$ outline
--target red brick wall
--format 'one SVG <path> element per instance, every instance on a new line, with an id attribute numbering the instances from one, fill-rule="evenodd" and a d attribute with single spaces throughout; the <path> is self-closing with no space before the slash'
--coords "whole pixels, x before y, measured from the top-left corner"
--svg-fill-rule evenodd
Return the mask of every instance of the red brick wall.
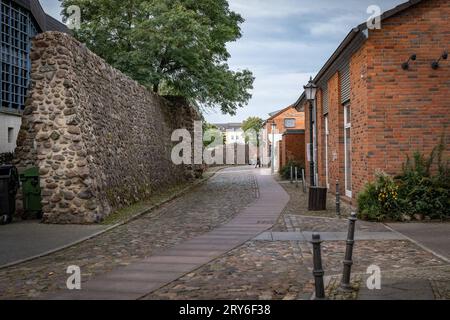
<path id="1" fill-rule="evenodd" d="M 289 161 L 295 161 L 305 165 L 306 160 L 305 157 L 305 133 L 288 133 L 283 136 L 281 143 L 280 152 L 280 169 L 289 163 Z"/>
<path id="2" fill-rule="evenodd" d="M 407 154 L 411 154 L 417 150 L 428 153 L 437 145 L 443 133 L 447 131 L 447 145 L 450 141 L 448 135 L 450 99 L 450 60 L 442 61 L 441 66 L 437 71 L 431 68 L 432 61 L 438 58 L 445 49 L 450 50 L 450 0 L 429 0 L 421 3 L 400 14 L 385 21 L 381 30 L 371 31 L 369 39 L 366 44 L 369 68 L 367 74 L 369 112 L 368 117 L 368 167 L 370 177 L 378 168 L 394 175 L 399 172 Z M 413 53 L 417 54 L 417 61 L 411 62 L 409 71 L 402 70 L 401 65 Z"/>

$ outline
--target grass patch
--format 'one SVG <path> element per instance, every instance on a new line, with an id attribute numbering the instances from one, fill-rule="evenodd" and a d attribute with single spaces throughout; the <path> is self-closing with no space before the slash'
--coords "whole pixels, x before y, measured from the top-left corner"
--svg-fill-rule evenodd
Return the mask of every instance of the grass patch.
<path id="1" fill-rule="evenodd" d="M 162 192 L 155 194 L 148 199 L 120 209 L 108 216 L 102 221 L 101 225 L 112 225 L 126 221 L 145 210 L 151 210 L 167 201 L 168 201 L 175 197 L 179 193 L 189 187 L 194 185 L 194 183 L 186 183 L 167 188 Z"/>

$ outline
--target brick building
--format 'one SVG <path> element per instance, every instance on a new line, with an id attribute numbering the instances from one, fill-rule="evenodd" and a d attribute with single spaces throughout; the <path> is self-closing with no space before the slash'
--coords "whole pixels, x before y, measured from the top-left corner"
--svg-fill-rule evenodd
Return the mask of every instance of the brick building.
<path id="1" fill-rule="evenodd" d="M 313 81 L 319 87 L 313 111 L 315 176 L 317 185 L 329 187 L 333 193 L 336 180 L 339 180 L 344 199 L 353 203 L 366 183 L 372 179 L 377 170 L 382 170 L 390 174 L 399 174 L 407 155 L 417 151 L 429 154 L 446 132 L 446 145 L 449 141 L 448 130 L 450 123 L 450 61 L 441 58 L 438 67 L 432 65 L 450 46 L 450 0 L 416 0 L 407 2 L 381 15 L 381 29 L 368 29 L 366 22 L 353 29 L 322 68 Z M 310 110 L 304 92 L 295 105 L 300 110 Z M 309 112 L 306 112 L 306 140 L 308 145 L 310 139 Z M 310 177 L 308 162 L 306 168 Z M 410 59 L 414 54 L 416 59 Z"/>
<path id="2" fill-rule="evenodd" d="M 293 144 L 289 143 L 285 144 L 285 148 L 282 150 L 284 154 L 280 154 L 280 147 L 285 133 L 289 131 L 304 130 L 305 128 L 305 115 L 303 110 L 298 110 L 292 105 L 268 115 L 271 116 L 264 122 L 264 133 L 263 138 L 264 150 L 267 150 L 268 159 L 271 159 L 272 146 L 273 144 L 272 139 L 275 138 L 275 158 L 274 163 L 275 167 L 273 171 L 277 172 L 280 168 L 281 160 L 283 158 L 288 158 L 288 155 L 297 155 L 300 153 L 290 149 L 292 145 L 294 147 L 298 144 Z M 275 124 L 275 135 L 272 134 L 272 125 Z"/>

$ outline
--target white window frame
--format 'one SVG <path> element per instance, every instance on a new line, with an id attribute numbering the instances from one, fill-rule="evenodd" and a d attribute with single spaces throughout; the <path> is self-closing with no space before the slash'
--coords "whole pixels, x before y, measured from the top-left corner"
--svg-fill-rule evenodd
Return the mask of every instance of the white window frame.
<path id="1" fill-rule="evenodd" d="M 284 120 L 284 124 L 285 128 L 290 129 L 295 128 L 297 124 L 296 123 L 296 119 L 294 118 L 285 118 Z M 294 123 L 292 124 L 294 125 L 290 126 L 286 124 L 290 121 Z"/>
<path id="2" fill-rule="evenodd" d="M 325 165 L 326 181 L 327 189 L 330 189 L 329 178 L 329 148 L 328 150 L 329 136 L 330 132 L 329 131 L 329 122 L 328 115 L 325 115 L 324 117 L 325 129 Z"/>
<path id="3" fill-rule="evenodd" d="M 347 118 L 348 113 L 351 115 L 351 107 L 349 103 L 345 105 L 344 106 L 344 144 L 345 164 L 344 168 L 345 182 L 345 193 L 347 197 L 352 198 L 352 181 L 350 181 L 350 187 L 349 189 L 348 173 L 347 171 L 349 167 L 351 172 L 350 174 L 352 174 L 352 167 L 351 158 L 349 163 L 348 164 L 349 160 L 347 156 L 347 143 L 348 145 L 347 138 L 347 130 L 350 130 L 350 136 L 351 134 L 351 119 Z M 349 108 L 349 113 L 347 111 Z M 351 143 L 353 142 L 352 140 Z M 351 149 L 351 144 L 350 147 Z"/>

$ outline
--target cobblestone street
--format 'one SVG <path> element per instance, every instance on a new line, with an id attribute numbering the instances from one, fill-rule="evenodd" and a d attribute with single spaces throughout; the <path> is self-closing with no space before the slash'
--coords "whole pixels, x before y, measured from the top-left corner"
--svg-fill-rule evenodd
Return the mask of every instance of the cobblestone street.
<path id="1" fill-rule="evenodd" d="M 88 281 L 93 275 L 105 273 L 115 268 L 152 255 L 153 253 L 175 245 L 183 241 L 205 233 L 228 221 L 238 212 L 256 198 L 256 186 L 253 172 L 244 167 L 227 171 L 220 172 L 205 184 L 197 187 L 185 195 L 140 218 L 97 237 L 65 250 L 36 260 L 6 269 L 0 270 L 0 298 L 39 298 L 43 294 L 65 287 L 67 277 L 66 272 L 67 267 L 71 265 L 81 266 L 83 282 Z"/>
<path id="2" fill-rule="evenodd" d="M 320 232 L 327 240 L 321 245 L 328 295 L 329 299 L 372 299 L 374 294 L 365 290 L 366 271 L 369 266 L 378 265 L 386 277 L 386 283 L 413 283 L 426 293 L 421 296 L 427 299 L 450 299 L 450 264 L 380 223 L 357 221 L 357 239 L 354 250 L 353 283 L 356 289 L 354 293 L 344 294 L 338 290 L 345 249 L 345 239 L 348 223 L 345 217 L 339 218 L 335 217 L 333 202 L 329 202 L 329 211 L 319 213 L 306 211 L 306 194 L 294 185 L 281 183 L 290 199 L 275 225 L 267 232 L 179 277 L 157 289 L 148 292 L 143 299 L 148 300 L 172 299 L 191 300 L 224 299 L 301 300 L 311 298 L 314 292 L 314 285 L 312 273 L 312 247 L 309 242 L 312 232 Z M 164 252 L 190 239 L 206 234 L 232 220 L 242 210 L 257 201 L 259 194 L 256 176 L 264 172 L 245 167 L 224 169 L 204 184 L 195 188 L 183 196 L 136 220 L 76 246 L 39 259 L 0 271 L 0 299 L 14 299 L 42 298 L 65 287 L 67 265 L 79 265 L 82 270 L 84 283 L 97 276 L 159 254 L 164 256 Z M 231 238 L 224 232 L 212 238 L 211 246 Z M 352 210 L 343 205 L 344 217 Z M 208 242 L 196 240 L 201 247 Z M 380 291 L 381 298 L 391 298 L 387 293 L 384 297 Z M 270 198 L 270 192 L 263 195 Z M 191 255 L 200 254 L 194 250 Z M 178 262 L 172 259 L 176 268 Z"/>
<path id="3" fill-rule="evenodd" d="M 252 241 L 209 264 L 189 274 L 146 297 L 146 299 L 277 299 L 283 300 L 310 299 L 315 290 L 312 273 L 312 246 L 306 241 Z M 426 268 L 435 268 L 431 278 L 442 280 L 434 282 L 440 293 L 434 298 L 444 297 L 450 293 L 448 271 L 450 265 L 409 241 L 401 240 L 392 241 L 386 240 L 370 241 L 358 241 L 355 247 L 353 272 L 361 274 L 365 273 L 368 267 L 375 264 L 388 273 L 392 270 L 400 276 L 404 269 L 403 277 L 416 277 Z M 282 184 L 292 198 L 280 218 L 278 223 L 271 231 L 281 231 L 345 232 L 349 228 L 347 219 L 330 218 L 332 211 L 323 213 L 321 218 L 318 213 L 309 214 L 306 210 L 302 211 L 302 207 L 306 206 L 306 198 L 301 190 L 292 185 Z M 339 275 L 342 271 L 342 263 L 345 251 L 345 241 L 328 241 L 323 243 L 322 252 L 326 276 Z M 383 224 L 357 221 L 357 232 L 390 232 Z M 346 299 L 344 295 L 333 296 L 336 299 Z M 337 283 L 330 282 L 330 288 Z M 304 199 L 300 203 L 297 199 Z M 421 277 L 426 277 L 424 272 Z"/>

